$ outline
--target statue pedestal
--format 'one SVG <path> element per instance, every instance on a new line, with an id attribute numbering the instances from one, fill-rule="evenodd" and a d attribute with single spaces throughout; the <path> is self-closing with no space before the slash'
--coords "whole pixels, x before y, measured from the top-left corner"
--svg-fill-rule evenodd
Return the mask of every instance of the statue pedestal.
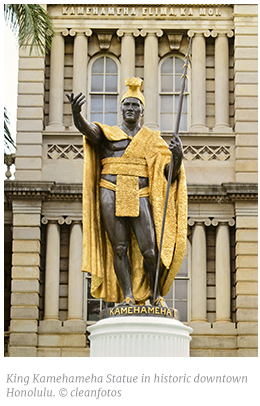
<path id="1" fill-rule="evenodd" d="M 189 344 L 191 340 L 190 333 L 194 330 L 175 319 L 160 317 L 151 317 L 133 316 L 127 317 L 123 316 L 121 317 L 114 317 L 103 319 L 92 326 L 88 327 L 90 343 L 90 356 L 93 357 L 189 357 Z"/>

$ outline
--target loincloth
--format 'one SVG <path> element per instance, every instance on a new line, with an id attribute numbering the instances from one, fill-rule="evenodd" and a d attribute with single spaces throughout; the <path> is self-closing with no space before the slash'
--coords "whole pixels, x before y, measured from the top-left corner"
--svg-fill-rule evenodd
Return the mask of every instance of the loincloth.
<path id="1" fill-rule="evenodd" d="M 101 174 L 104 175 L 108 174 L 113 175 L 117 175 L 117 183 L 115 184 L 104 179 L 101 179 L 100 186 L 116 192 L 116 217 L 139 217 L 139 198 L 149 196 L 149 186 L 139 189 L 139 177 L 148 177 L 148 171 L 145 159 L 138 158 L 130 159 L 123 157 L 118 158 L 106 158 L 102 160 L 103 168 Z"/>

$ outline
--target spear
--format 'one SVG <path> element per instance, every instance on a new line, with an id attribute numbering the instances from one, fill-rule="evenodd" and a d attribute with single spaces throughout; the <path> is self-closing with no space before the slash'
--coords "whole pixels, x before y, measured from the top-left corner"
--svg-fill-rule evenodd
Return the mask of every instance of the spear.
<path id="1" fill-rule="evenodd" d="M 163 241 L 164 232 L 166 217 L 168 202 L 169 195 L 174 164 L 174 160 L 173 151 L 172 151 L 169 169 L 168 174 L 168 179 L 166 192 L 164 209 L 162 225 L 160 242 L 157 263 L 155 279 L 154 291 L 153 302 L 155 302 L 156 297 L 156 293 L 158 285 L 159 274 L 161 257 Z M 175 126 L 175 130 L 174 134 L 178 136 L 181 116 L 186 79 L 187 77 L 187 72 L 190 56 L 190 50 L 191 46 L 192 38 L 190 38 L 186 58 L 185 63 L 183 67 L 184 69 L 181 79 L 183 78 L 179 99 L 179 104 L 176 121 Z"/>

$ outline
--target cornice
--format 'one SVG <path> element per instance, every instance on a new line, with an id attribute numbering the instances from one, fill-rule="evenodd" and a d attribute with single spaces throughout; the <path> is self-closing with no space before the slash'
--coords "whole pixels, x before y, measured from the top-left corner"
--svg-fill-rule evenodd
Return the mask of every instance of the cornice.
<path id="1" fill-rule="evenodd" d="M 41 181 L 23 181 L 5 180 L 4 185 L 4 190 L 6 201 L 10 203 L 15 200 L 23 200 L 27 199 L 32 200 L 50 201 L 65 200 L 69 201 L 82 200 L 82 184 L 71 184 L 51 182 Z M 189 203 L 230 203 L 240 201 L 258 201 L 258 184 L 232 183 L 224 183 L 220 185 L 202 185 L 188 184 L 188 197 Z"/>
<path id="2" fill-rule="evenodd" d="M 188 195 L 189 203 L 232 203 L 238 201 L 258 201 L 258 184 L 230 183 L 224 183 L 220 185 L 188 185 Z"/>
<path id="3" fill-rule="evenodd" d="M 247 184 L 241 183 L 223 183 L 223 188 L 225 188 L 227 194 L 232 201 L 245 200 L 258 200 L 258 184 L 254 184 L 246 183 Z"/>
<path id="4" fill-rule="evenodd" d="M 61 200 L 68 200 L 72 201 L 77 200 L 82 200 L 82 184 L 70 184 L 51 182 L 39 181 L 5 181 L 4 186 L 4 190 L 6 198 L 10 202 L 14 200 L 21 199 L 30 199 L 46 201 Z"/>
<path id="5" fill-rule="evenodd" d="M 172 4 L 165 3 L 161 4 L 146 3 L 131 4 L 123 4 L 119 2 L 120 3 L 115 3 L 111 4 L 111 3 L 104 4 L 106 6 L 111 6 L 118 7 L 116 6 L 127 7 L 125 6 L 152 7 L 172 6 L 174 5 Z M 190 7 L 194 6 L 199 7 L 203 6 L 210 7 L 216 6 L 221 7 L 231 7 L 234 5 L 230 4 L 210 4 L 200 3 L 196 4 L 192 3 L 177 3 L 173 6 L 190 6 Z M 69 3 L 65 5 L 72 6 L 81 6 L 86 4 L 80 3 L 73 3 Z M 102 6 L 103 4 L 99 5 L 100 4 L 90 3 L 86 5 L 90 7 Z M 58 3 L 54 3 L 56 4 L 50 4 L 50 6 L 59 6 L 62 4 Z"/>

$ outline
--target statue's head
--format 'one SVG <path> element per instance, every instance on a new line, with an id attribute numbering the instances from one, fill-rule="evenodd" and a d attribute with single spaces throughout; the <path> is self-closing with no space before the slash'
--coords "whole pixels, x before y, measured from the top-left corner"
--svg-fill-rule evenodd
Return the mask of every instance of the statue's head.
<path id="1" fill-rule="evenodd" d="M 133 124 L 139 122 L 143 114 L 145 101 L 144 97 L 141 91 L 143 82 L 141 78 L 127 78 L 124 84 L 130 88 L 126 91 L 121 100 L 121 112 L 124 121 Z"/>
<path id="2" fill-rule="evenodd" d="M 145 103 L 145 99 L 143 94 L 142 91 L 143 80 L 141 78 L 137 78 L 133 77 L 131 78 L 126 78 L 125 81 L 125 85 L 129 87 L 129 88 L 124 94 L 121 100 L 121 104 L 126 98 L 135 98 L 139 100 L 142 104 L 144 109 Z"/>
<path id="3" fill-rule="evenodd" d="M 131 124 L 134 124 L 139 123 L 142 116 L 144 110 L 142 102 L 138 99 L 134 97 L 127 97 L 122 101 L 121 106 L 121 111 L 122 117 L 124 122 Z"/>

